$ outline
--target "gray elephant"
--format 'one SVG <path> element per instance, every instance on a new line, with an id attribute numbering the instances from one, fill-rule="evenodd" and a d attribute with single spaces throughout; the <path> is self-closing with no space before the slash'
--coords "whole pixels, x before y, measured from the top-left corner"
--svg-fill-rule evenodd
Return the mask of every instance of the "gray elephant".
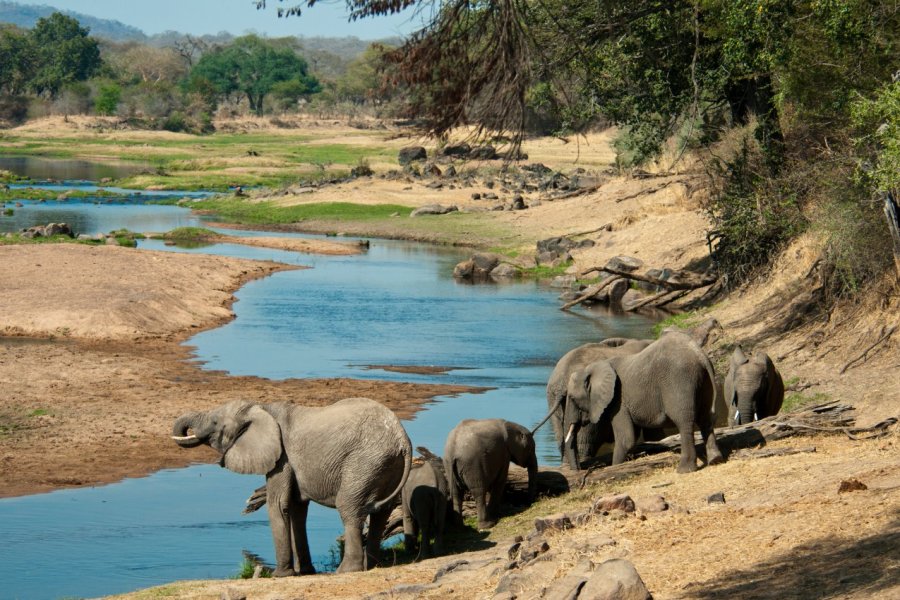
<path id="1" fill-rule="evenodd" d="M 729 425 L 746 424 L 778 413 L 784 400 L 784 385 L 782 377 L 767 354 L 763 352 L 757 352 L 748 357 L 739 346 L 733 351 L 728 372 L 724 381 L 724 400 L 728 407 Z"/>
<path id="2" fill-rule="evenodd" d="M 461 517 L 464 490 L 470 490 L 476 504 L 479 529 L 487 529 L 495 525 L 499 517 L 500 503 L 507 479 L 510 461 L 528 470 L 528 489 L 529 501 L 534 499 L 536 487 L 537 461 L 533 433 L 521 425 L 501 419 L 488 419 L 482 420 L 466 419 L 459 423 L 450 433 L 446 442 L 443 459 L 454 509 Z"/>
<path id="3" fill-rule="evenodd" d="M 614 439 L 613 464 L 620 464 L 636 442 L 636 427 L 658 428 L 674 424 L 681 436 L 681 459 L 677 470 L 681 473 L 694 471 L 697 467 L 693 433 L 695 422 L 700 428 L 708 465 L 722 462 L 724 458 L 716 443 L 713 427 L 715 418 L 713 411 L 716 392 L 714 368 L 708 357 L 692 338 L 680 332 L 668 332 L 638 353 L 595 362 L 571 374 L 568 386 L 568 400 L 564 422 L 568 432 L 564 443 L 573 444 L 573 433 L 588 423 L 611 426 Z"/>
<path id="4" fill-rule="evenodd" d="M 404 486 L 401 495 L 404 535 L 404 542 L 407 549 L 414 548 L 421 533 L 417 561 L 442 553 L 443 539 L 447 510 L 450 505 L 449 485 L 446 478 L 442 459 L 424 448 L 418 447 L 419 452 L 426 458 L 422 465 L 414 465 Z M 432 548 L 432 536 L 435 540 Z"/>
<path id="5" fill-rule="evenodd" d="M 275 576 L 314 573 L 306 535 L 306 517 L 310 500 L 337 509 L 344 525 L 345 553 L 338 572 L 360 571 L 378 559 L 381 535 L 393 505 L 392 501 L 400 492 L 410 472 L 412 451 L 409 439 L 399 420 L 388 408 L 368 398 L 348 398 L 326 407 L 307 407 L 285 403 L 263 404 L 235 401 L 207 412 L 188 413 L 178 418 L 173 426 L 173 438 L 181 447 L 190 448 L 205 444 L 222 454 L 220 464 L 238 473 L 266 475 L 266 500 L 276 554 Z M 362 529 L 367 516 L 370 522 L 366 554 L 362 547 Z"/>
<path id="6" fill-rule="evenodd" d="M 579 457 L 588 458 L 596 454 L 602 444 L 613 441 L 609 435 L 604 436 L 599 425 L 588 423 L 578 429 L 575 446 L 564 445 L 563 440 L 566 433 L 563 428 L 563 420 L 565 411 L 568 380 L 572 373 L 594 362 L 620 356 L 634 354 L 646 348 L 654 340 L 643 340 L 623 338 L 609 338 L 601 342 L 585 344 L 569 351 L 558 361 L 548 380 L 546 393 L 549 415 L 563 461 L 571 468 L 578 469 L 575 448 Z"/>

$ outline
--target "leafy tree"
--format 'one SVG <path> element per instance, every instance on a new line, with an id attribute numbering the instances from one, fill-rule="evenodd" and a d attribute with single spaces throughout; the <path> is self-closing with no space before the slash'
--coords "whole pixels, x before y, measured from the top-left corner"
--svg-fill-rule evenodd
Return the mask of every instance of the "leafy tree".
<path id="1" fill-rule="evenodd" d="M 29 84 L 30 88 L 38 94 L 47 94 L 53 97 L 67 83 L 87 80 L 98 70 L 101 64 L 99 47 L 96 40 L 88 36 L 89 30 L 80 26 L 79 22 L 75 19 L 57 12 L 48 17 L 39 19 L 32 30 L 30 36 L 34 49 L 36 66 Z"/>
<path id="2" fill-rule="evenodd" d="M 221 96 L 239 93 L 246 95 L 251 109 L 260 116 L 263 112 L 264 100 L 276 84 L 295 80 L 293 90 L 298 96 L 315 93 L 320 89 L 318 81 L 308 73 L 307 64 L 292 48 L 252 35 L 236 38 L 231 45 L 213 50 L 202 56 L 191 72 L 192 85 L 197 89 L 209 85 Z"/>
<path id="3" fill-rule="evenodd" d="M 366 102 L 386 100 L 390 95 L 382 85 L 382 69 L 384 53 L 393 49 L 379 44 L 372 44 L 359 56 L 348 64 L 344 73 L 336 80 L 336 91 L 339 98 L 361 104 Z"/>
<path id="4" fill-rule="evenodd" d="M 28 34 L 12 26 L 0 28 L 0 71 L 0 93 L 16 96 L 23 93 L 26 89 L 34 68 L 34 54 L 32 45 Z"/>
<path id="5" fill-rule="evenodd" d="M 107 83 L 100 86 L 94 102 L 94 108 L 96 113 L 102 115 L 115 115 L 122 95 L 121 87 L 115 83 Z"/>

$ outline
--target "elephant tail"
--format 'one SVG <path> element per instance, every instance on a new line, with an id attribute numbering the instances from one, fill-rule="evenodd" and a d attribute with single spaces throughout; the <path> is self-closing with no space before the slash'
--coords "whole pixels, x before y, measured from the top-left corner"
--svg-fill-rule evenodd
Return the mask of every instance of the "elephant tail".
<path id="1" fill-rule="evenodd" d="M 407 480 L 411 470 L 412 462 L 412 447 L 408 436 L 403 430 L 403 436 L 400 450 L 404 459 L 404 470 L 400 482 L 393 492 L 384 498 L 376 501 L 369 506 L 369 514 L 378 512 L 392 502 L 399 495 Z"/>
<path id="2" fill-rule="evenodd" d="M 559 396 L 553 406 L 539 424 L 536 425 L 531 431 L 532 436 L 551 418 L 560 406 L 564 397 L 565 396 Z"/>
<path id="3" fill-rule="evenodd" d="M 716 378 L 715 369 L 707 353 L 698 345 L 696 345 L 695 349 L 708 375 L 712 389 L 712 396 L 710 410 L 711 425 L 715 426 L 716 417 L 715 413 L 716 409 L 719 391 L 719 387 L 716 382 Z"/>

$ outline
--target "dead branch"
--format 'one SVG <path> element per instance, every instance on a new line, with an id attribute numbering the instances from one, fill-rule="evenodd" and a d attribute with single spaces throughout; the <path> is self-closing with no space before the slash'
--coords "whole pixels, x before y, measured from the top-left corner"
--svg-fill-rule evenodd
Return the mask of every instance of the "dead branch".
<path id="1" fill-rule="evenodd" d="M 603 184 L 582 188 L 570 191 L 554 196 L 549 197 L 548 200 L 552 201 L 561 200 L 588 194 L 599 190 Z"/>
<path id="2" fill-rule="evenodd" d="M 735 453 L 729 458 L 746 459 L 764 458 L 776 456 L 785 456 L 806 453 L 816 453 L 816 446 L 809 446 L 811 447 L 795 448 L 767 449 L 757 450 L 744 449 Z"/>
<path id="3" fill-rule="evenodd" d="M 666 305 L 687 295 L 691 290 L 675 290 L 670 292 L 672 296 L 654 304 L 653 305 L 654 308 L 659 308 Z"/>
<path id="4" fill-rule="evenodd" d="M 615 202 L 618 203 L 645 195 L 649 195 L 657 192 L 675 183 L 683 183 L 684 179 L 677 179 L 677 180 L 666 182 L 653 188 L 645 189 L 637 192 L 633 194 L 616 199 Z"/>
<path id="5" fill-rule="evenodd" d="M 679 280 L 673 281 L 660 279 L 649 275 L 625 271 L 606 266 L 596 266 L 588 269 L 579 273 L 579 277 L 583 277 L 592 272 L 604 272 L 624 278 L 640 281 L 652 284 L 672 290 L 692 290 L 697 289 L 711 285 L 717 281 L 717 277 L 706 276 L 693 273 L 682 272 L 677 275 Z"/>
<path id="6" fill-rule="evenodd" d="M 561 310 L 566 310 L 595 296 L 608 286 L 616 281 L 623 279 L 620 277 L 610 277 L 601 283 L 591 286 L 580 296 L 574 300 L 562 305 Z"/>
<path id="7" fill-rule="evenodd" d="M 630 312 L 635 311 L 650 303 L 660 299 L 672 293 L 672 290 L 665 290 L 652 296 L 647 297 L 639 302 L 624 309 L 626 312 Z"/>
<path id="8" fill-rule="evenodd" d="M 898 325 L 892 325 L 886 329 L 879 339 L 868 347 L 859 355 L 851 360 L 842 367 L 839 373 L 842 374 L 850 368 L 850 366 L 859 361 L 864 359 L 871 350 L 888 339 L 896 329 Z"/>

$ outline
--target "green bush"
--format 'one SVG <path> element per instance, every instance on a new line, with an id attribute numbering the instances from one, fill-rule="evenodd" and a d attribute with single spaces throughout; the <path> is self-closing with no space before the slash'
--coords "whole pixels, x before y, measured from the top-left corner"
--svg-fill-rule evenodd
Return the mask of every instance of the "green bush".
<path id="1" fill-rule="evenodd" d="M 119 85 L 112 83 L 108 83 L 99 87 L 94 103 L 94 109 L 97 114 L 110 116 L 116 114 L 117 109 L 122 95 L 122 91 Z"/>

